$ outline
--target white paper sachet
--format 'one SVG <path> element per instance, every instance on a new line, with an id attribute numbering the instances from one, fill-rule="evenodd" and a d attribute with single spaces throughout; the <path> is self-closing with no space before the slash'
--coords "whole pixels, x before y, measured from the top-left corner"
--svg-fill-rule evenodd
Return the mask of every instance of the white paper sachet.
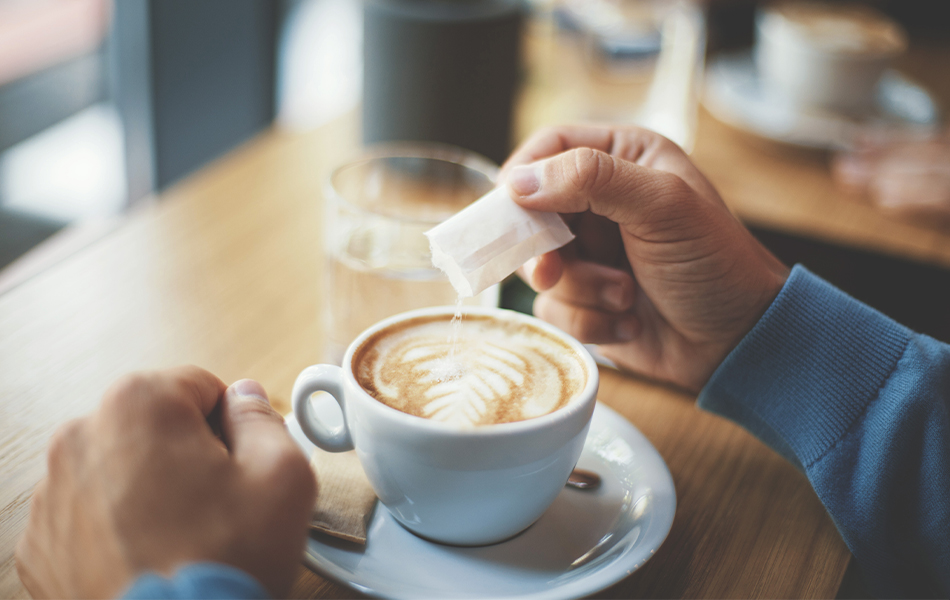
<path id="1" fill-rule="evenodd" d="M 565 245 L 575 237 L 558 214 L 525 209 L 513 201 L 505 187 L 499 187 L 485 195 L 452 217 L 425 233 L 429 240 L 433 264 L 445 272 L 460 297 L 471 297 L 504 279 L 530 259 Z"/>

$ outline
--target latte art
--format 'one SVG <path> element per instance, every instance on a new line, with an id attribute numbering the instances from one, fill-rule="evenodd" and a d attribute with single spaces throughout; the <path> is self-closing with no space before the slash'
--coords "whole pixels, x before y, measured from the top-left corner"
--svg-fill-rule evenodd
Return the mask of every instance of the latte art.
<path id="1" fill-rule="evenodd" d="M 448 317 L 425 317 L 402 323 L 377 333 L 366 341 L 353 356 L 354 372 L 360 385 L 377 400 L 402 412 L 463 428 L 517 421 L 543 416 L 568 404 L 586 386 L 587 374 L 583 362 L 565 342 L 536 327 L 519 322 L 480 316 L 465 316 L 453 353 Z"/>

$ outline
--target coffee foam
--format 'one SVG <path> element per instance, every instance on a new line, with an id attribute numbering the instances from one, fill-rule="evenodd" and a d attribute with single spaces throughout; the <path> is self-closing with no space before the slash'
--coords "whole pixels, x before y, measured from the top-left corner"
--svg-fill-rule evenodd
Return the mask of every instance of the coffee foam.
<path id="1" fill-rule="evenodd" d="M 518 421 L 543 416 L 567 405 L 586 385 L 588 374 L 585 365 L 574 349 L 560 339 L 537 327 L 525 323 L 479 315 L 465 315 L 457 345 L 450 359 L 450 315 L 414 318 L 380 331 L 369 338 L 354 352 L 353 363 L 357 381 L 372 396 L 382 403 L 408 414 L 441 422 L 463 429 L 485 425 Z"/>
<path id="2" fill-rule="evenodd" d="M 886 16 L 868 7 L 848 4 L 837 6 L 820 3 L 794 2 L 773 7 L 769 10 L 785 19 L 787 23 L 816 44 L 830 51 L 850 53 L 888 53 L 902 51 L 906 45 L 906 38 L 900 27 Z"/>

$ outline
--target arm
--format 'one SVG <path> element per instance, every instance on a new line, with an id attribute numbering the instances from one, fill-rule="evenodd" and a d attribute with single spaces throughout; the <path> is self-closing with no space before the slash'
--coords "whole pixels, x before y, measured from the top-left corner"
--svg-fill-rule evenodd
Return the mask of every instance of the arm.
<path id="1" fill-rule="evenodd" d="M 16 565 L 21 581 L 34 598 L 115 597 L 127 589 L 127 597 L 261 597 L 266 592 L 281 598 L 290 589 L 305 543 L 308 522 L 316 492 L 316 482 L 307 461 L 286 430 L 282 418 L 270 406 L 262 386 L 249 379 L 227 387 L 214 375 L 195 366 L 129 375 L 113 385 L 94 414 L 68 423 L 52 437 L 48 454 L 48 473 L 33 492 L 28 526 L 16 549 Z"/>
<path id="2" fill-rule="evenodd" d="M 824 282 L 801 267 L 795 267 L 785 287 L 759 322 L 719 367 L 699 396 L 699 406 L 738 422 L 804 471 L 875 591 L 881 596 L 940 597 L 950 591 L 950 346 L 911 331 Z"/>
<path id="3" fill-rule="evenodd" d="M 583 341 L 598 344 L 600 352 L 619 366 L 699 392 L 701 405 L 740 422 L 804 471 L 880 594 L 950 594 L 950 558 L 948 494 L 950 362 L 947 346 L 915 334 L 799 268 L 791 275 L 730 213 L 714 189 L 677 146 L 654 133 L 633 127 L 573 126 L 540 131 L 515 152 L 502 171 L 513 199 L 526 208 L 562 213 L 578 238 L 557 252 L 547 254 L 522 269 L 522 277 L 538 291 L 534 312 Z"/>

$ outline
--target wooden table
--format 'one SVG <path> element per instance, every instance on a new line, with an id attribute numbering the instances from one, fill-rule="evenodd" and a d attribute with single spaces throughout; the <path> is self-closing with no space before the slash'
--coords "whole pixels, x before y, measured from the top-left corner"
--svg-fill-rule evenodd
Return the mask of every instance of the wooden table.
<path id="1" fill-rule="evenodd" d="M 13 551 L 26 522 L 31 489 L 44 474 L 47 441 L 58 424 L 94 409 L 104 388 L 122 372 L 188 363 L 201 364 L 227 381 L 249 376 L 263 382 L 279 411 L 289 411 L 288 398 L 296 373 L 319 358 L 322 301 L 321 183 L 328 169 L 354 148 L 354 119 L 342 119 L 306 136 L 269 131 L 165 193 L 160 200 L 131 214 L 112 232 L 0 296 L 0 597 L 25 597 L 14 567 Z M 825 511 L 802 475 L 738 426 L 696 409 L 692 395 L 605 369 L 599 399 L 632 421 L 655 445 L 671 469 L 679 498 L 676 518 L 666 543 L 643 568 L 599 595 L 605 597 L 833 597 L 837 591 L 850 556 Z M 302 597 L 355 597 L 359 595 L 302 568 L 292 594 Z"/>

